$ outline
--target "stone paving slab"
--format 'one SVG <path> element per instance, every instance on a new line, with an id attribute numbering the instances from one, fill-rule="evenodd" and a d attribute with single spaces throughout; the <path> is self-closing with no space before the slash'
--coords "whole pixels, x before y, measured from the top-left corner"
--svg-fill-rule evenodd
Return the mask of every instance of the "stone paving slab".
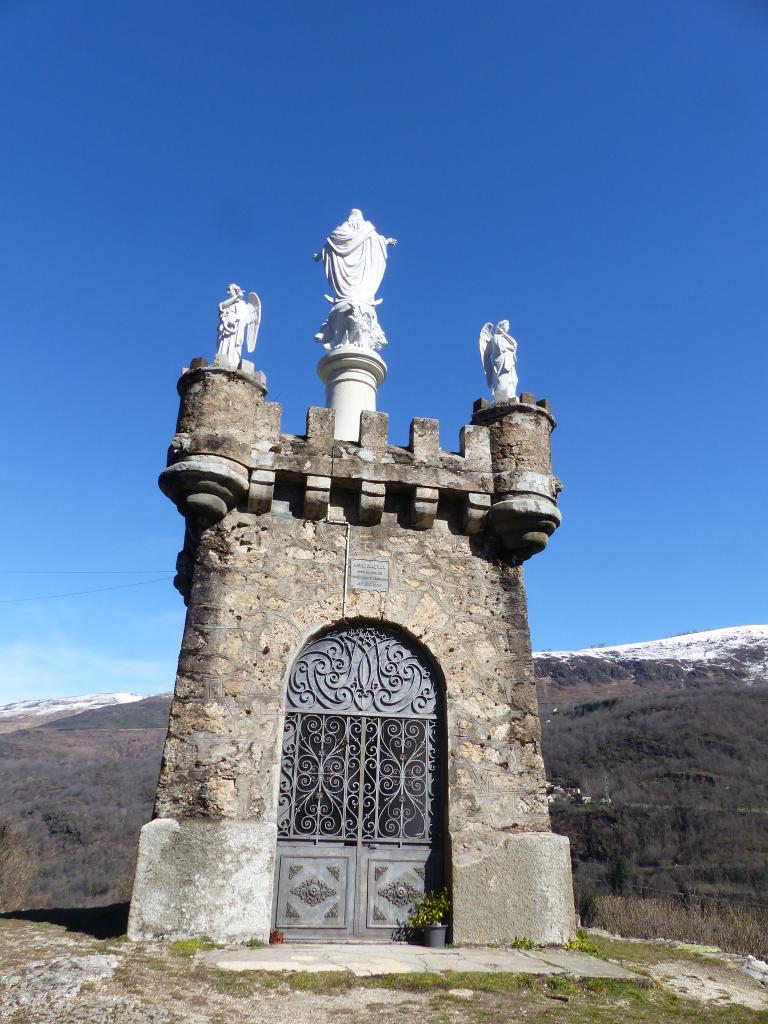
<path id="1" fill-rule="evenodd" d="M 529 973 L 535 975 L 565 975 L 580 977 L 639 980 L 640 976 L 615 964 L 592 957 L 582 952 L 551 948 L 544 948 L 527 951 L 511 949 L 450 947 L 444 950 L 433 950 L 419 945 L 366 943 L 356 944 L 326 943 L 293 943 L 273 945 L 258 949 L 234 947 L 198 953 L 197 958 L 220 969 L 232 971 L 309 972 L 348 971 L 359 977 L 393 974 L 418 973 L 439 973 L 450 971 Z"/>

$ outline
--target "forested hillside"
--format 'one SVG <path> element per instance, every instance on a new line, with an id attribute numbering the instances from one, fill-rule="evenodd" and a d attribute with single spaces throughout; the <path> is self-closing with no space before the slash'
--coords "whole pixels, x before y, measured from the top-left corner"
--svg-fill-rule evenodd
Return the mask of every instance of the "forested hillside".
<path id="1" fill-rule="evenodd" d="M 648 892 L 684 892 L 737 895 L 768 902 L 768 780 L 765 733 L 768 716 L 768 690 L 739 690 L 711 689 L 587 702 L 544 719 L 543 746 L 550 782 L 568 788 L 579 787 L 582 794 L 556 793 L 551 808 L 553 828 L 571 837 L 577 886 L 583 889 L 641 888 Z"/>
<path id="2" fill-rule="evenodd" d="M 84 712 L 39 726 L 0 735 L 0 819 L 18 822 L 30 837 L 34 866 L 33 884 L 27 903 L 31 906 L 92 906 L 124 900 L 129 896 L 138 832 L 151 813 L 168 717 L 170 698 L 162 697 Z"/>
<path id="3" fill-rule="evenodd" d="M 744 627 L 624 648 L 538 654 L 542 704 L 543 752 L 552 789 L 551 815 L 554 829 L 571 837 L 577 888 L 582 891 L 693 892 L 726 895 L 768 904 L 768 761 L 765 738 L 768 715 L 768 693 L 764 668 L 768 654 L 765 627 Z M 22 706 L 4 719 L 11 730 L 0 735 L 0 820 L 19 823 L 31 840 L 33 881 L 28 906 L 88 906 L 128 899 L 139 829 L 150 817 L 171 699 L 167 695 L 73 713 L 56 704 L 47 720 L 44 708 L 35 707 L 33 729 Z"/>

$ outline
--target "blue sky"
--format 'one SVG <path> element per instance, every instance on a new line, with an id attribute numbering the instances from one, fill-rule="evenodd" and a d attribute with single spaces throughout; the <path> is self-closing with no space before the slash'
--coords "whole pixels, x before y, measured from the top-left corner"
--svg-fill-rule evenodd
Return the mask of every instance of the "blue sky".
<path id="1" fill-rule="evenodd" d="M 631 0 L 363 3 L 45 2 L 0 0 L 1 168 L 0 337 L 4 345 L 0 598 L 0 701 L 116 689 L 155 692 L 172 688 L 184 607 L 169 583 L 184 524 L 155 485 L 176 420 L 176 375 L 192 356 L 213 354 L 217 303 L 231 279 L 262 295 L 264 318 L 256 353 L 288 431 L 302 432 L 306 406 L 323 402 L 313 335 L 324 317 L 325 279 L 310 255 L 353 205 L 398 241 L 380 292 L 390 377 L 379 395 L 394 443 L 405 443 L 412 416 L 439 417 L 444 447 L 452 449 L 484 385 L 476 344 L 482 322 L 507 318 L 519 343 L 520 387 L 550 399 L 560 425 L 554 436 L 555 468 L 564 481 L 562 529 L 526 570 L 534 646 L 559 648 L 646 639 L 683 631 L 766 621 L 765 383 L 768 336 L 768 5 L 757 0 Z"/>

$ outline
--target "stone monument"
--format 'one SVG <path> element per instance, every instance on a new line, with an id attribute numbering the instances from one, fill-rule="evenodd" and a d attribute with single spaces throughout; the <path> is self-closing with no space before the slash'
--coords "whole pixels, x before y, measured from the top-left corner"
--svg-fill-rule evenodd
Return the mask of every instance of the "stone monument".
<path id="1" fill-rule="evenodd" d="M 390 443 L 386 413 L 374 411 L 376 387 L 385 379 L 375 297 L 390 244 L 354 210 L 320 252 L 335 297 L 319 338 L 328 349 L 319 367 L 329 395 L 326 408 L 310 407 L 302 436 L 281 432 L 281 405 L 267 401 L 263 374 L 195 358 L 179 378 L 180 413 L 160 485 L 186 519 L 185 539 L 175 583 L 189 606 L 153 818 L 142 830 L 129 923 L 131 939 L 202 937 L 221 942 L 265 941 L 275 928 L 289 941 L 393 940 L 401 934 L 409 909 L 422 890 L 449 885 L 453 898 L 452 938 L 455 943 L 511 943 L 517 935 L 541 943 L 564 943 L 572 936 L 574 920 L 568 839 L 550 832 L 522 563 L 543 548 L 561 520 L 555 501 L 561 486 L 550 467 L 550 434 L 555 425 L 547 400 L 496 392 L 512 386 L 492 355 L 494 403 L 479 400 L 454 452 L 440 449 L 438 421 L 416 417 L 406 446 Z M 486 340 L 503 348 L 508 326 L 503 323 Z"/>
<path id="2" fill-rule="evenodd" d="M 327 319 L 315 336 L 327 352 L 318 365 L 318 373 L 326 388 L 326 405 L 335 411 L 335 437 L 340 440 L 359 440 L 361 411 L 375 411 L 377 389 L 386 378 L 387 366 L 377 352 L 388 343 L 378 322 L 376 308 L 383 300 L 375 298 L 385 272 L 388 246 L 396 246 L 396 239 L 382 236 L 358 209 L 352 209 L 347 219 L 327 237 L 324 247 L 314 255 L 315 261 L 322 261 L 333 296 L 324 296 L 331 306 Z"/>

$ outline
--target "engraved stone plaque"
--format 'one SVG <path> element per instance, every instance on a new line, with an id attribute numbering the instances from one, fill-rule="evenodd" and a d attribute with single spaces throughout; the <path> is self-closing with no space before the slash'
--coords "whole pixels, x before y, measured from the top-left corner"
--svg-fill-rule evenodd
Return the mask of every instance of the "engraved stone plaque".
<path id="1" fill-rule="evenodd" d="M 379 559 L 381 560 L 352 558 L 349 567 L 349 583 L 351 588 L 356 590 L 375 591 L 385 592 L 389 590 L 389 559 Z"/>

